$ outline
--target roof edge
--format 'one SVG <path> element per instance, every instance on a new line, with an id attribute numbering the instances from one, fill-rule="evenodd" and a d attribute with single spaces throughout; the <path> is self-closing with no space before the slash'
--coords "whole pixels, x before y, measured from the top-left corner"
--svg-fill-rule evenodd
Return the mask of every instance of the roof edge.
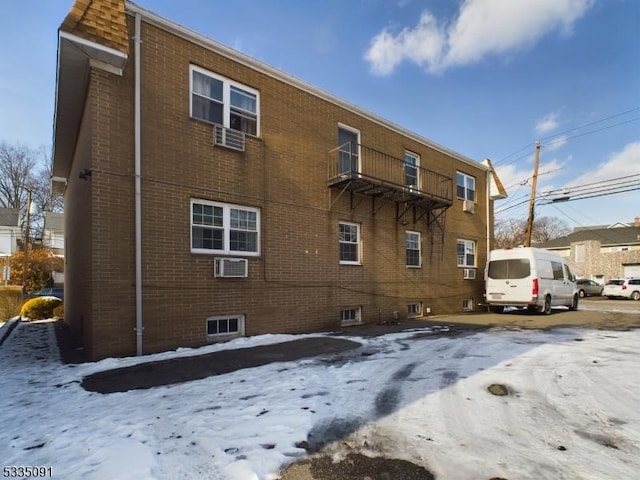
<path id="1" fill-rule="evenodd" d="M 355 105 L 305 81 L 236 50 L 206 36 L 192 30 L 136 4 L 127 0 L 125 4 L 127 14 L 140 14 L 145 21 L 185 39 L 198 44 L 203 47 L 216 52 L 230 59 L 297 88 L 352 112 L 382 126 L 431 148 L 484 171 L 489 171 L 488 167 L 482 163 L 459 153 L 373 113 Z"/>

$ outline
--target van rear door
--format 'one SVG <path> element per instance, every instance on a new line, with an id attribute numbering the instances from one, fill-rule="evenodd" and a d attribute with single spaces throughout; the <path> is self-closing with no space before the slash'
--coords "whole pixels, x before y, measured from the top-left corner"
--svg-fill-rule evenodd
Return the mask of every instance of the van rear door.
<path id="1" fill-rule="evenodd" d="M 487 272 L 487 302 L 492 303 L 508 305 L 523 305 L 532 301 L 532 290 L 531 267 L 529 258 L 510 258 L 508 259 L 501 259 L 491 260 L 488 265 Z"/>

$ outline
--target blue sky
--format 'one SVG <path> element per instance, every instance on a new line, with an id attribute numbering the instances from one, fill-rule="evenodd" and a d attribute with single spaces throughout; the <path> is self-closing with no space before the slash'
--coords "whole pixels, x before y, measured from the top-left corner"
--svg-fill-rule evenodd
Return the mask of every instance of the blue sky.
<path id="1" fill-rule="evenodd" d="M 473 159 L 492 159 L 511 198 L 496 203 L 497 218 L 522 218 L 526 216 L 535 139 L 542 140 L 536 216 L 555 216 L 573 226 L 629 222 L 640 215 L 640 190 L 558 203 L 544 201 L 560 196 L 577 198 L 640 187 L 640 0 L 316 0 L 243 0 L 232 4 L 216 0 L 140 0 L 136 3 L 184 26 L 241 51 Z M 51 145 L 55 82 L 57 29 L 74 1 L 70 0 L 1 0 L 0 9 L 0 140 L 32 146 Z"/>

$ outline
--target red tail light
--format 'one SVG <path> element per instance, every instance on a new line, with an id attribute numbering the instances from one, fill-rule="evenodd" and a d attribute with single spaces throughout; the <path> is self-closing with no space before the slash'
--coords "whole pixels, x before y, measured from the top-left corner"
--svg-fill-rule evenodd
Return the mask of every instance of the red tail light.
<path id="1" fill-rule="evenodd" d="M 626 290 L 627 289 L 627 285 L 625 284 L 622 285 L 622 290 Z"/>
<path id="2" fill-rule="evenodd" d="M 532 291 L 532 295 L 537 296 L 539 292 L 539 286 L 538 279 L 536 278 L 533 279 Z"/>

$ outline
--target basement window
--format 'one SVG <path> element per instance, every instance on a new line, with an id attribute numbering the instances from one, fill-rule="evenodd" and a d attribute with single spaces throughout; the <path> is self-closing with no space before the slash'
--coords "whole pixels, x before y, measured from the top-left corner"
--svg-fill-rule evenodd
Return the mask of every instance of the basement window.
<path id="1" fill-rule="evenodd" d="M 413 318 L 420 317 L 423 315 L 422 310 L 422 303 L 420 302 L 414 302 L 416 303 L 411 303 L 407 304 L 407 314 L 409 318 Z"/>
<path id="2" fill-rule="evenodd" d="M 206 320 L 206 327 L 207 337 L 216 337 L 234 335 L 244 335 L 244 315 L 233 315 L 231 316 L 221 316 L 211 317 Z"/>
<path id="3" fill-rule="evenodd" d="M 462 308 L 464 312 L 474 311 L 473 310 L 473 300 L 472 298 L 468 298 L 463 300 Z"/>
<path id="4" fill-rule="evenodd" d="M 343 308 L 341 311 L 341 325 L 344 326 L 357 324 L 361 324 L 361 307 L 353 307 Z"/>

